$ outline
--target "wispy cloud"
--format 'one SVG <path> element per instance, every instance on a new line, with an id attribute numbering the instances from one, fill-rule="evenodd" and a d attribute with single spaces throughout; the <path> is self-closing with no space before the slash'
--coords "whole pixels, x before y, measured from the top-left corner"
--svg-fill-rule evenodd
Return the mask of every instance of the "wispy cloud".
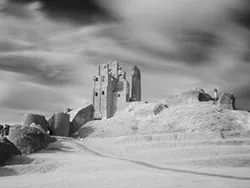
<path id="1" fill-rule="evenodd" d="M 42 1 L 42 6 L 37 9 L 30 3 L 35 1 L 29 0 L 21 1 L 11 0 L 0 13 L 0 68 L 1 74 L 0 89 L 0 111 L 4 114 L 3 120 L 9 121 L 11 112 L 15 120 L 21 119 L 21 114 L 30 111 L 36 111 L 48 115 L 65 107 L 81 107 L 87 100 L 91 100 L 92 90 L 92 77 L 96 72 L 96 65 L 115 59 L 121 62 L 124 69 L 128 71 L 128 76 L 132 65 L 137 64 L 141 68 L 142 74 L 143 96 L 144 100 L 158 99 L 170 94 L 197 87 L 203 87 L 210 92 L 216 86 L 220 92 L 227 91 L 232 92 L 241 98 L 238 101 L 241 106 L 249 105 L 246 101 L 250 100 L 248 88 L 250 67 L 249 60 L 250 37 L 249 24 L 247 17 L 250 10 L 247 1 L 241 0 L 237 1 L 231 0 L 212 1 L 208 0 L 177 0 L 173 1 L 157 0 L 108 0 L 86 1 L 80 6 L 79 1 L 53 1 Z"/>
<path id="2" fill-rule="evenodd" d="M 70 55 L 61 53 L 57 53 L 41 52 L 37 51 L 33 52 L 16 52 L 0 54 L 0 69 L 6 71 L 17 73 L 29 78 L 34 82 L 43 84 L 48 85 L 53 85 L 55 86 L 60 85 L 71 84 L 74 80 L 74 73 L 76 69 L 77 65 L 72 59 L 77 57 Z"/>

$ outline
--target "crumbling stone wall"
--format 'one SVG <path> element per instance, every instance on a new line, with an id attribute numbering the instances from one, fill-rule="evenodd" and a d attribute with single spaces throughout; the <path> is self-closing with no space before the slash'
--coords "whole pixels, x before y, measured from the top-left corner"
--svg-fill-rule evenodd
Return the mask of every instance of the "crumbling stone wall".
<path id="1" fill-rule="evenodd" d="M 212 101 L 213 99 L 209 94 L 205 93 L 205 91 L 203 89 L 199 88 L 197 89 L 196 87 L 196 89 L 180 93 L 181 94 L 169 96 L 165 99 L 164 103 L 168 105 L 169 106 L 184 105 L 193 104 L 197 104 L 201 102 L 205 102 Z"/>
<path id="2" fill-rule="evenodd" d="M 131 100 L 134 101 L 141 101 L 141 74 L 139 68 L 136 66 L 133 67 L 132 78 L 132 93 Z"/>
<path id="3" fill-rule="evenodd" d="M 70 122 L 70 115 L 65 113 L 56 113 L 50 118 L 49 123 L 49 130 L 51 135 L 60 136 L 69 136 Z"/>
<path id="4" fill-rule="evenodd" d="M 33 123 L 35 123 L 37 125 L 41 126 L 42 130 L 43 129 L 46 133 L 48 129 L 48 122 L 44 116 L 36 114 L 28 113 L 24 115 L 23 118 L 23 125 L 25 126 L 29 126 Z"/>
<path id="5" fill-rule="evenodd" d="M 90 121 L 93 119 L 93 115 L 94 111 L 93 105 L 88 105 L 87 107 L 75 110 L 72 111 L 68 113 L 70 116 L 70 136 L 76 132 L 81 126 Z"/>
<path id="6" fill-rule="evenodd" d="M 112 116 L 112 103 L 113 91 L 113 87 L 112 80 L 115 78 L 112 78 L 111 74 L 111 70 L 115 76 L 114 70 L 109 69 L 109 64 L 103 64 L 98 66 L 98 75 L 94 77 L 93 94 L 93 105 L 95 110 L 94 115 L 94 116 L 96 119 L 100 119 L 104 117 L 106 117 L 108 118 Z"/>
<path id="7" fill-rule="evenodd" d="M 233 110 L 237 109 L 235 107 L 235 101 L 236 99 L 234 95 L 230 93 L 226 93 L 222 94 L 219 98 L 218 102 L 218 106 L 225 109 L 229 109 Z"/>
<path id="8" fill-rule="evenodd" d="M 126 72 L 120 67 L 118 62 L 114 61 L 115 62 L 111 62 L 104 64 L 98 65 L 98 75 L 94 76 L 93 93 L 94 118 L 95 119 L 109 118 L 113 116 L 118 109 L 125 103 L 130 101 L 130 85 L 126 78 Z M 134 78 L 136 88 L 135 92 L 136 96 L 135 95 L 136 100 L 140 98 L 140 91 L 138 85 L 138 79 L 140 75 L 139 69 L 136 67 L 134 72 L 135 80 Z"/>

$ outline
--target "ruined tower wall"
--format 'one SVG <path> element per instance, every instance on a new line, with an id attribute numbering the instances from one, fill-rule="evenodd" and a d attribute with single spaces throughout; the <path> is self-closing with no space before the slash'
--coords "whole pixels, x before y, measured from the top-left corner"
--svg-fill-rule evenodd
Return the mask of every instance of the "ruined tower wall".
<path id="1" fill-rule="evenodd" d="M 118 93 L 117 92 L 113 92 L 112 97 L 112 115 L 114 115 L 116 113 L 117 109 L 117 102 L 118 96 L 117 98 Z"/>
<path id="2" fill-rule="evenodd" d="M 108 66 L 106 64 L 102 64 L 98 66 L 98 75 L 104 75 L 105 73 L 105 68 L 103 67 Z"/>
<path id="3" fill-rule="evenodd" d="M 106 118 L 112 117 L 112 110 L 113 96 L 112 85 L 110 81 L 110 75 L 106 75 L 108 76 L 104 78 L 105 80 L 102 85 L 100 94 L 101 102 L 101 109 L 102 117 L 108 117 Z"/>
<path id="4" fill-rule="evenodd" d="M 123 108 L 124 104 L 129 101 L 130 96 L 129 93 L 130 95 L 129 89 L 130 91 L 130 85 L 128 81 L 124 79 L 123 79 L 119 81 L 118 86 L 118 91 L 116 92 L 117 104 L 117 109 L 119 109 Z"/>
<path id="5" fill-rule="evenodd" d="M 129 102 L 130 100 L 130 84 L 127 80 L 126 89 L 126 102 Z"/>
<path id="6" fill-rule="evenodd" d="M 100 119 L 104 117 L 108 118 L 113 116 L 116 111 L 120 109 L 127 105 L 126 103 L 130 101 L 130 85 L 126 78 L 126 72 L 120 67 L 118 62 L 114 61 L 115 62 L 110 62 L 106 64 L 102 64 L 98 66 L 98 75 L 94 77 L 93 100 L 93 106 L 95 111 L 93 118 L 100 118 Z M 135 66 L 133 70 L 132 81 L 132 97 L 134 101 L 141 101 L 141 83 L 140 70 Z"/>
<path id="7" fill-rule="evenodd" d="M 107 117 L 107 118 L 112 116 L 112 108 L 113 90 L 113 86 L 111 76 L 109 73 L 110 72 L 109 65 L 110 64 L 103 64 L 98 66 L 98 73 L 99 75 L 94 77 L 94 81 L 93 98 L 93 105 L 95 110 L 94 114 L 94 118 L 100 119 L 99 118 Z"/>
<path id="8" fill-rule="evenodd" d="M 118 90 L 118 86 L 119 80 L 112 76 L 111 75 L 111 80 L 112 88 L 113 92 L 119 91 Z"/>
<path id="9" fill-rule="evenodd" d="M 133 69 L 132 78 L 132 93 L 131 97 L 132 101 L 141 101 L 141 76 L 140 71 L 136 65 Z"/>
<path id="10" fill-rule="evenodd" d="M 115 61 L 108 63 L 109 65 L 109 74 L 115 78 L 118 78 L 118 75 L 119 63 Z"/>
<path id="11" fill-rule="evenodd" d="M 56 113 L 50 118 L 49 123 L 49 127 L 50 133 L 51 135 L 60 136 L 69 136 L 70 124 L 70 118 L 69 114 L 63 113 Z"/>
<path id="12" fill-rule="evenodd" d="M 25 126 L 29 126 L 33 123 L 35 123 L 35 124 L 40 126 L 46 133 L 48 129 L 48 123 L 45 117 L 37 114 L 26 113 L 23 117 L 23 125 Z"/>
<path id="13" fill-rule="evenodd" d="M 93 98 L 93 105 L 95 110 L 94 114 L 94 118 L 101 118 L 102 114 L 101 116 L 101 100 L 100 96 L 101 90 L 101 82 L 102 76 L 100 75 L 96 76 L 94 78 Z"/>
<path id="14" fill-rule="evenodd" d="M 102 82 L 102 87 L 101 100 L 102 106 L 101 108 L 103 113 L 103 117 L 108 117 L 106 118 L 112 117 L 112 112 L 113 92 L 112 77 L 110 73 L 110 66 L 111 65 L 107 64 L 103 66 L 104 72 L 104 76 Z"/>

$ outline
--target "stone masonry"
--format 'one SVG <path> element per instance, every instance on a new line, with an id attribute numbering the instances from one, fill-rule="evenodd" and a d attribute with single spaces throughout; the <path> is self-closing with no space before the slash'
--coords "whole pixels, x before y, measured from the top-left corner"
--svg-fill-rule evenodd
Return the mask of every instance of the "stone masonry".
<path id="1" fill-rule="evenodd" d="M 123 71 L 118 62 L 114 61 L 115 62 L 111 62 L 104 64 L 98 65 L 98 72 L 96 76 L 94 76 L 93 95 L 94 119 L 109 118 L 113 116 L 115 112 L 123 106 L 126 102 L 133 101 L 141 101 L 141 85 L 140 70 L 135 66 L 133 70 L 132 79 L 132 96 L 130 96 L 130 84 L 127 80 L 125 71 Z"/>

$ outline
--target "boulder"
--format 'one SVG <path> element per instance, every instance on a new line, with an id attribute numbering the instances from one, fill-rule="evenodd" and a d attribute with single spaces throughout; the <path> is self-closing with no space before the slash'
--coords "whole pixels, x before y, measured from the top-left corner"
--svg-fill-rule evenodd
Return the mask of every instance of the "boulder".
<path id="1" fill-rule="evenodd" d="M 199 101 L 201 102 L 210 101 L 214 100 L 210 95 L 204 92 L 205 93 L 199 93 L 198 98 Z"/>
<path id="2" fill-rule="evenodd" d="M 49 130 L 51 135 L 60 136 L 69 136 L 70 120 L 70 115 L 65 113 L 56 113 L 50 118 L 49 123 Z"/>
<path id="3" fill-rule="evenodd" d="M 194 102 L 197 101 L 201 102 L 204 101 L 209 101 L 214 99 L 208 94 L 206 93 L 205 92 L 202 88 L 195 88 L 197 89 L 186 92 L 181 93 L 181 95 L 184 99 L 185 96 L 187 100 L 194 101 Z"/>
<path id="4" fill-rule="evenodd" d="M 6 137 L 2 137 L 4 138 L 0 138 L 0 166 L 5 165 L 3 164 L 13 156 L 16 155 L 21 155 L 21 153 L 14 144 L 9 141 Z"/>
<path id="5" fill-rule="evenodd" d="M 48 128 L 48 122 L 44 116 L 36 114 L 34 114 L 28 113 L 24 115 L 23 120 L 23 125 L 25 126 L 29 126 L 33 123 L 35 123 L 35 124 L 40 126 L 43 130 L 44 129 L 45 132 L 47 132 Z"/>
<path id="6" fill-rule="evenodd" d="M 93 120 L 93 116 L 94 110 L 93 105 L 88 105 L 87 107 L 75 110 L 73 110 L 67 113 L 70 115 L 70 135 L 74 134 L 81 126 L 90 121 Z"/>
<path id="7" fill-rule="evenodd" d="M 226 109 L 230 109 L 233 110 L 237 109 L 235 107 L 235 100 L 236 100 L 234 95 L 230 93 L 226 93 L 222 94 L 219 98 L 217 103 L 219 107 Z"/>
<path id="8" fill-rule="evenodd" d="M 10 132 L 8 138 L 21 152 L 23 154 L 28 154 L 36 152 L 42 149 L 46 149 L 49 144 L 50 143 L 56 141 L 56 139 L 51 137 L 46 133 L 42 131 L 38 128 L 34 127 L 26 126 L 19 125 L 15 125 L 10 128 Z"/>

